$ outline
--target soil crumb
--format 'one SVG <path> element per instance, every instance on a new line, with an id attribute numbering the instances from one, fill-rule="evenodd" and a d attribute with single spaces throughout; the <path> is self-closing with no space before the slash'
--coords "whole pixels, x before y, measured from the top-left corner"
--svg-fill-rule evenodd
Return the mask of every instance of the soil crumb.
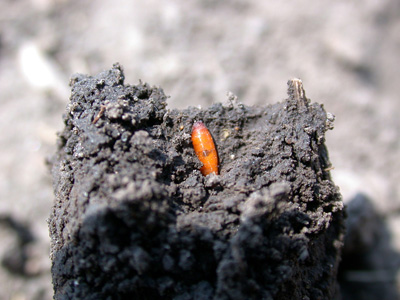
<path id="1" fill-rule="evenodd" d="M 54 295 L 55 299 L 219 299 L 331 299 L 337 291 L 337 272 L 344 231 L 343 203 L 338 189 L 331 180 L 329 171 L 331 167 L 324 141 L 325 132 L 332 128 L 333 116 L 325 112 L 323 106 L 307 99 L 300 80 L 289 80 L 288 100 L 265 107 L 249 107 L 238 102 L 235 96 L 230 95 L 226 104 L 216 104 L 206 109 L 190 107 L 183 110 L 168 110 L 164 90 L 141 82 L 137 85 L 125 85 L 122 67 L 118 64 L 96 76 L 76 75 L 71 79 L 71 98 L 64 117 L 65 128 L 59 135 L 58 151 L 51 161 L 56 200 L 49 220 Z M 220 175 L 203 176 L 200 171 L 202 165 L 195 155 L 190 136 L 193 124 L 201 120 L 212 133 L 218 151 Z"/>

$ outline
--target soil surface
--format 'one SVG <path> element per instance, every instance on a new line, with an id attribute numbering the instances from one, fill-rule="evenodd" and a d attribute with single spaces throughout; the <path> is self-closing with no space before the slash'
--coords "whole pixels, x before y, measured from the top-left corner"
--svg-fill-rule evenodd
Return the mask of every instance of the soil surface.
<path id="1" fill-rule="evenodd" d="M 333 117 L 319 104 L 310 102 L 305 96 L 301 80 L 289 81 L 289 98 L 283 102 L 263 107 L 251 107 L 241 104 L 232 93 L 226 104 L 216 104 L 207 109 L 189 108 L 181 110 L 167 110 L 166 96 L 160 88 L 141 83 L 135 86 L 125 85 L 122 68 L 118 65 L 96 76 L 75 75 L 71 80 L 72 94 L 64 119 L 65 128 L 59 136 L 59 149 L 52 163 L 56 199 L 50 220 L 52 269 L 55 299 L 319 299 L 331 299 L 338 290 L 336 278 L 344 230 L 343 205 L 338 189 L 329 177 L 330 164 L 324 141 L 325 131 L 332 128 Z M 214 137 L 220 159 L 220 175 L 203 176 L 199 170 L 201 165 L 194 152 L 190 137 L 193 123 L 200 120 L 204 122 Z"/>
<path id="2" fill-rule="evenodd" d="M 315 1 L 311 0 L 281 1 L 235 0 L 228 1 L 134 0 L 97 0 L 5 0 L 0 3 L 0 241 L 0 299 L 23 300 L 50 300 L 54 295 L 51 281 L 50 240 L 47 221 L 54 199 L 51 175 L 45 162 L 56 150 L 57 133 L 64 128 L 61 117 L 69 101 L 70 91 L 67 84 L 72 73 L 97 74 L 119 61 L 124 67 L 127 83 L 137 83 L 139 79 L 163 87 L 170 108 L 186 108 L 190 105 L 206 107 L 225 100 L 227 91 L 231 91 L 246 105 L 264 105 L 276 103 L 286 97 L 286 81 L 290 78 L 301 78 L 307 89 L 307 95 L 336 116 L 335 129 L 326 133 L 326 143 L 332 165 L 331 175 L 348 206 L 347 231 L 352 236 L 345 239 L 343 263 L 338 274 L 344 300 L 400 300 L 400 117 L 400 86 L 397 79 L 400 75 L 400 2 L 396 0 L 364 0 L 360 6 L 351 1 Z"/>

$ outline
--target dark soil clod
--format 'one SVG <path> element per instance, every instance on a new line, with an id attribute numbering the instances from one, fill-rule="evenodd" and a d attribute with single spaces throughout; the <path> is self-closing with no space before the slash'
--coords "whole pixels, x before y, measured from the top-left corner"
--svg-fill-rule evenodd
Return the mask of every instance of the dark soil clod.
<path id="1" fill-rule="evenodd" d="M 330 120 L 321 105 L 308 101 L 300 80 L 289 81 L 289 99 L 267 107 L 249 107 L 233 101 L 228 105 L 216 104 L 207 109 L 168 110 L 163 90 L 140 82 L 137 86 L 124 85 L 124 76 L 120 65 L 94 77 L 78 75 L 71 80 L 72 94 L 64 119 L 65 129 L 60 133 L 58 151 L 52 163 L 56 199 L 50 219 L 52 270 L 55 299 L 331 299 L 337 290 L 336 276 L 343 236 L 343 206 L 338 189 L 331 180 L 329 172 L 330 164 L 324 142 L 325 131 L 331 128 Z M 201 176 L 200 165 L 192 147 L 190 136 L 193 123 L 202 120 L 213 134 L 220 160 L 220 175 Z"/>

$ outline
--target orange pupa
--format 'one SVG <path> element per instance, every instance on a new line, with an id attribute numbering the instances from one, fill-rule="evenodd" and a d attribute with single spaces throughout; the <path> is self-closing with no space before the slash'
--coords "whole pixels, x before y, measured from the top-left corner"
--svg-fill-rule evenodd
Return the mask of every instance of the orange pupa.
<path id="1" fill-rule="evenodd" d="M 204 176 L 213 173 L 217 175 L 219 174 L 218 166 L 219 168 L 218 155 L 212 136 L 209 131 L 206 127 L 203 122 L 199 121 L 193 125 L 192 129 L 192 133 L 191 137 L 195 153 L 200 161 L 203 165 L 200 170 Z"/>

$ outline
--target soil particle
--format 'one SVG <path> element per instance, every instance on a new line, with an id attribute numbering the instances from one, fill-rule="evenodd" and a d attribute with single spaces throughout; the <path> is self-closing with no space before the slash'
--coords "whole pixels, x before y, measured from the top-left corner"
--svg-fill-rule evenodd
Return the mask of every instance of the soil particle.
<path id="1" fill-rule="evenodd" d="M 324 142 L 325 131 L 332 128 L 333 117 L 325 112 L 322 105 L 307 100 L 300 80 L 289 80 L 289 99 L 266 107 L 249 107 L 241 104 L 232 96 L 228 105 L 216 104 L 207 109 L 189 108 L 182 110 L 168 110 L 163 90 L 141 82 L 136 86 L 124 85 L 123 69 L 117 63 L 112 69 L 95 76 L 75 75 L 71 81 L 71 100 L 64 117 L 65 129 L 59 135 L 58 151 L 51 162 L 56 198 L 50 220 L 52 270 L 55 299 L 318 299 L 331 299 L 337 291 L 336 276 L 343 236 L 343 206 L 340 195 L 329 174 L 330 164 Z M 201 165 L 194 152 L 190 137 L 192 126 L 196 121 L 203 121 L 213 135 L 219 156 L 220 175 L 201 176 Z"/>

